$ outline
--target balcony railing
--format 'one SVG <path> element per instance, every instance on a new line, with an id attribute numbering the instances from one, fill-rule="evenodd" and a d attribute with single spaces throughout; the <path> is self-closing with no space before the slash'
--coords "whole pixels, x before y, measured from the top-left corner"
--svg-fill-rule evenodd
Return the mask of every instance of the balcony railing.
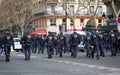
<path id="1" fill-rule="evenodd" d="M 39 12 L 34 14 L 34 16 L 39 16 L 52 15 L 63 15 L 65 14 L 61 12 L 61 13 L 57 11 L 53 12 L 45 11 L 41 12 Z"/>
<path id="2" fill-rule="evenodd" d="M 103 2 L 111 2 L 113 0 L 103 0 Z"/>
<path id="3" fill-rule="evenodd" d="M 45 0 L 45 2 L 51 3 L 58 2 L 58 0 Z"/>

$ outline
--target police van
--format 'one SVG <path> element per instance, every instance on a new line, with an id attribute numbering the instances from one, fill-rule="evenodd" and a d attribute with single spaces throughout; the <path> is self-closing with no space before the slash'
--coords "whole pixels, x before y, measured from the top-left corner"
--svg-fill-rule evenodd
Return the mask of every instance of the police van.
<path id="1" fill-rule="evenodd" d="M 82 52 L 86 51 L 85 50 L 85 44 L 82 40 L 78 46 L 78 50 Z"/>
<path id="2" fill-rule="evenodd" d="M 82 52 L 86 51 L 85 47 L 85 43 L 84 39 L 85 41 L 86 32 L 84 31 L 80 31 L 82 32 L 77 32 L 81 35 L 81 39 L 82 39 L 79 44 L 78 46 L 78 50 Z"/>
<path id="3" fill-rule="evenodd" d="M 13 49 L 16 50 L 22 50 L 21 38 L 13 38 Z"/>

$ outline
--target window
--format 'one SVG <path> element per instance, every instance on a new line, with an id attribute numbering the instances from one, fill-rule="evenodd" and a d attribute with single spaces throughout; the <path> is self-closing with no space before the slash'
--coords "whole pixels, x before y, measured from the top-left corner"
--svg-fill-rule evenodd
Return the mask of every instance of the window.
<path id="1" fill-rule="evenodd" d="M 50 25 L 52 26 L 56 26 L 56 20 L 57 19 L 53 18 L 51 19 L 50 20 Z"/>
<path id="2" fill-rule="evenodd" d="M 66 19 L 62 19 L 62 25 L 66 25 Z"/>
<path id="3" fill-rule="evenodd" d="M 85 2 L 85 0 L 80 0 L 80 2 Z"/>
<path id="4" fill-rule="evenodd" d="M 84 15 L 85 13 L 85 11 L 84 7 L 81 7 L 79 13 L 81 14 L 79 15 Z"/>
<path id="5" fill-rule="evenodd" d="M 73 19 L 70 19 L 70 26 L 73 26 Z"/>
<path id="6" fill-rule="evenodd" d="M 84 19 L 80 19 L 80 23 L 84 23 Z"/>
<path id="7" fill-rule="evenodd" d="M 98 15 L 102 15 L 102 6 L 99 6 L 98 9 Z"/>
<path id="8" fill-rule="evenodd" d="M 102 23 L 102 20 L 100 19 L 98 19 L 98 23 Z"/>
<path id="9" fill-rule="evenodd" d="M 94 6 L 92 6 L 90 8 L 92 16 L 94 13 Z"/>
<path id="10" fill-rule="evenodd" d="M 102 2 L 104 0 L 99 0 L 97 1 Z"/>
<path id="11" fill-rule="evenodd" d="M 98 27 L 101 26 L 102 26 L 102 19 L 98 19 Z"/>
<path id="12" fill-rule="evenodd" d="M 55 6 L 53 5 L 51 5 L 51 13 L 55 13 Z"/>
<path id="13" fill-rule="evenodd" d="M 95 0 L 90 0 L 91 2 L 95 2 Z"/>
<path id="14" fill-rule="evenodd" d="M 71 2 L 75 2 L 75 0 L 68 0 Z"/>
<path id="15" fill-rule="evenodd" d="M 73 15 L 74 13 L 74 6 L 72 6 L 74 5 L 70 6 L 70 10 Z"/>

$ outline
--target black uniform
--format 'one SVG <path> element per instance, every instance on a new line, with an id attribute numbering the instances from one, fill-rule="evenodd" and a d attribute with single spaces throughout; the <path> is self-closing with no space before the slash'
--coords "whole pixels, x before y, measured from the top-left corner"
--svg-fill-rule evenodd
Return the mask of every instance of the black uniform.
<path id="1" fill-rule="evenodd" d="M 75 58 L 77 56 L 78 46 L 79 42 L 80 44 L 80 35 L 75 32 L 70 36 L 70 38 L 69 43 L 70 41 L 70 47 L 71 57 Z"/>
<path id="2" fill-rule="evenodd" d="M 6 61 L 9 61 L 10 59 L 11 46 L 13 43 L 13 39 L 9 32 L 7 31 L 4 37 L 3 38 L 4 47 L 4 51 L 6 56 Z"/>
<path id="3" fill-rule="evenodd" d="M 117 43 L 118 49 L 117 53 L 120 53 L 120 34 L 119 32 L 117 39 Z"/>
<path id="4" fill-rule="evenodd" d="M 115 33 L 113 32 L 111 32 L 110 35 L 110 44 L 111 56 L 115 56 L 116 54 L 116 49 L 117 37 Z"/>
<path id="5" fill-rule="evenodd" d="M 99 44 L 100 52 L 100 56 L 104 56 L 102 57 L 106 56 L 104 54 L 104 36 L 101 32 L 99 35 Z"/>
<path id="6" fill-rule="evenodd" d="M 51 59 L 53 54 L 53 50 L 54 44 L 53 37 L 54 36 L 50 35 L 50 32 L 46 40 L 47 44 L 47 47 L 48 59 Z"/>
<path id="7" fill-rule="evenodd" d="M 27 34 L 29 35 L 24 36 L 23 38 L 25 47 L 24 51 L 25 55 L 25 60 L 30 60 L 31 53 L 31 49 L 33 42 L 31 35 Z"/>

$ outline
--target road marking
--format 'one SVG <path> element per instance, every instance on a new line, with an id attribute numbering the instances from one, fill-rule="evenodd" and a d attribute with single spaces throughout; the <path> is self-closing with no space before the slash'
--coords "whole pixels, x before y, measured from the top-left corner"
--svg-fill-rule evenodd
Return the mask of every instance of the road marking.
<path id="1" fill-rule="evenodd" d="M 81 66 L 86 67 L 100 69 L 98 70 L 108 69 L 110 71 L 120 71 L 120 68 L 115 68 L 102 66 L 89 64 L 81 63 L 74 62 L 70 61 L 61 60 L 55 59 L 49 59 L 43 58 L 39 58 L 40 59 L 48 61 L 58 62 L 61 63 L 70 64 L 76 66 Z M 20 55 L 16 55 L 19 56 L 24 57 L 24 54 L 18 54 Z M 32 54 L 31 58 L 38 58 L 37 56 L 33 56 Z"/>
<path id="2" fill-rule="evenodd" d="M 24 54 L 20 54 L 16 56 L 25 57 L 25 55 Z M 38 58 L 35 56 L 31 55 L 31 58 Z"/>
<path id="3" fill-rule="evenodd" d="M 69 61 L 62 60 L 54 59 L 49 59 L 41 58 L 39 59 L 46 60 L 62 63 L 69 64 L 76 66 L 81 66 L 85 67 L 94 68 L 101 70 L 108 69 L 110 71 L 120 71 L 120 68 L 115 68 L 102 66 L 94 65 L 90 64 L 80 63 Z"/>

